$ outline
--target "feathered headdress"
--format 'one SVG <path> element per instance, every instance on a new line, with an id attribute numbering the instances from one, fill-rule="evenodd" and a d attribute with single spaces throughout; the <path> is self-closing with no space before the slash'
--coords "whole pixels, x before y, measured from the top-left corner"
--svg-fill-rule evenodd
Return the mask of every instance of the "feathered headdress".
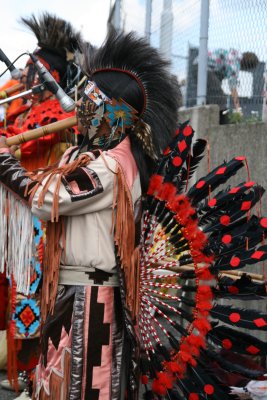
<path id="1" fill-rule="evenodd" d="M 82 38 L 80 33 L 76 31 L 70 23 L 54 15 L 45 12 L 38 18 L 33 14 L 29 17 L 22 17 L 21 22 L 33 32 L 37 39 L 38 48 L 35 50 L 34 54 L 38 56 L 41 60 L 45 62 L 45 66 L 49 68 L 50 71 L 55 71 L 59 74 L 58 80 L 64 87 L 67 79 L 67 68 L 74 59 L 74 55 L 75 51 L 79 51 L 81 46 Z M 56 73 L 54 73 L 55 77 L 56 79 Z"/>
<path id="2" fill-rule="evenodd" d="M 135 129 L 131 132 L 130 137 L 136 139 L 139 145 L 139 149 L 142 148 L 151 161 L 157 159 L 172 137 L 175 131 L 177 122 L 177 112 L 179 104 L 179 89 L 177 81 L 170 73 L 168 69 L 168 62 L 162 59 L 157 50 L 153 48 L 142 38 L 138 38 L 133 32 L 125 34 L 110 30 L 104 43 L 98 50 L 87 51 L 84 57 L 84 72 L 92 81 L 96 82 L 98 86 L 109 98 L 122 99 L 138 111 L 138 121 L 135 125 Z"/>

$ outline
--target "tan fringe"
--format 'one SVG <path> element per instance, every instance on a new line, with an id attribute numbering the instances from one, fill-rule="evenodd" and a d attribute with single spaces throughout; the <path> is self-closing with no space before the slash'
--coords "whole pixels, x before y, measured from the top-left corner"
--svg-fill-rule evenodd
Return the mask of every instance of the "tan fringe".
<path id="1" fill-rule="evenodd" d="M 53 313 L 57 292 L 59 276 L 59 269 L 60 261 L 63 249 L 60 245 L 60 240 L 64 241 L 64 221 L 61 216 L 57 223 L 53 222 L 48 222 L 46 229 L 46 243 L 44 255 L 43 270 L 43 281 L 41 299 L 41 309 L 42 321 L 45 321 L 46 317 L 48 313 Z"/>
<path id="2" fill-rule="evenodd" d="M 18 370 L 17 366 L 18 354 L 21 349 L 22 344 L 21 340 L 14 339 L 14 335 L 11 333 L 9 329 L 8 328 L 6 338 L 7 336 L 7 350 L 8 348 L 7 357 L 7 363 L 8 379 L 11 384 L 11 385 L 17 393 L 19 392 L 18 381 Z"/>
<path id="3" fill-rule="evenodd" d="M 38 170 L 33 172 L 28 173 L 29 178 L 36 183 L 33 188 L 29 190 L 27 186 L 25 194 L 29 194 L 33 197 L 46 178 L 46 181 L 39 195 L 38 202 L 38 207 L 42 207 L 44 202 L 45 196 L 52 181 L 56 178 L 56 182 L 53 200 L 53 204 L 51 212 L 51 220 L 52 222 L 56 221 L 57 223 L 59 217 L 58 212 L 59 191 L 62 177 L 68 175 L 78 168 L 81 167 L 86 166 L 90 163 L 91 157 L 87 154 L 82 154 L 78 159 L 68 164 L 66 164 L 60 167 L 56 165 L 50 166 L 42 170 Z"/>
<path id="4" fill-rule="evenodd" d="M 64 359 L 64 369 L 63 388 L 62 386 L 63 394 L 63 399 L 67 399 L 69 398 L 69 394 L 71 375 L 71 355 L 69 352 L 65 352 Z"/>
<path id="5" fill-rule="evenodd" d="M 64 366 L 63 374 L 63 378 L 58 375 L 52 371 L 49 383 L 50 395 L 47 395 L 44 389 L 42 387 L 39 394 L 37 398 L 33 395 L 33 399 L 40 400 L 68 400 L 69 396 L 70 381 L 71 361 L 71 355 L 67 350 L 63 356 L 64 358 L 63 364 Z M 34 389 L 33 394 L 35 392 L 36 386 L 36 382 L 34 382 Z"/>
<path id="6" fill-rule="evenodd" d="M 42 207 L 45 199 L 45 196 L 52 181 L 55 179 L 56 181 L 51 212 L 51 222 L 47 222 L 46 235 L 46 243 L 44 256 L 42 293 L 41 306 L 42 321 L 44 322 L 48 313 L 53 313 L 56 297 L 58 284 L 60 260 L 65 243 L 65 235 L 63 218 L 59 216 L 59 193 L 61 181 L 63 176 L 67 176 L 79 167 L 87 166 L 90 162 L 91 158 L 88 154 L 82 154 L 77 160 L 59 167 L 56 165 L 50 166 L 43 169 L 28 173 L 29 178 L 37 183 L 30 190 L 26 187 L 26 193 L 30 194 L 32 198 L 40 186 L 43 186 L 38 198 L 38 207 Z M 63 246 L 63 249 L 60 245 L 60 239 Z M 46 180 L 45 184 L 43 185 L 44 180 Z"/>
<path id="7" fill-rule="evenodd" d="M 126 179 L 120 166 L 118 164 L 117 179 L 117 193 L 116 216 L 114 239 L 118 249 L 118 254 L 121 262 L 121 266 L 124 271 L 126 290 L 126 301 L 133 318 L 135 317 L 138 309 L 138 301 L 137 288 L 136 286 L 138 281 L 137 276 L 139 268 L 138 267 L 139 253 L 138 249 L 135 249 L 135 225 L 132 200 L 130 192 L 126 182 Z"/>
<path id="8" fill-rule="evenodd" d="M 45 179 L 47 179 L 39 195 L 38 202 L 40 208 L 43 204 L 45 195 L 52 180 L 56 178 L 56 183 L 51 214 L 51 221 L 47 226 L 47 240 L 44 261 L 44 276 L 41 311 L 44 319 L 49 311 L 52 314 L 55 302 L 57 290 L 59 274 L 59 264 L 62 253 L 62 249 L 59 244 L 64 229 L 63 220 L 59 218 L 58 212 L 59 190 L 62 176 L 66 176 L 78 168 L 89 164 L 91 159 L 88 154 L 83 154 L 76 160 L 69 164 L 64 165 L 60 167 L 54 166 L 45 168 L 42 173 L 35 172 L 29 173 L 29 177 L 37 183 L 28 193 L 34 195 Z M 126 289 L 126 302 L 134 318 L 138 309 L 137 283 L 138 265 L 139 254 L 138 249 L 135 249 L 135 225 L 131 195 L 123 171 L 119 165 L 116 173 L 117 179 L 117 188 L 114 184 L 114 190 L 117 190 L 116 217 L 114 239 L 117 246 L 122 268 L 124 270 Z"/>
<path id="9" fill-rule="evenodd" d="M 41 389 L 38 398 L 35 400 L 58 400 L 62 399 L 61 394 L 62 382 L 62 378 L 54 373 L 53 371 L 50 376 L 50 395 L 46 394 L 45 390 L 43 388 Z M 64 398 L 64 400 L 68 400 L 66 399 Z"/>

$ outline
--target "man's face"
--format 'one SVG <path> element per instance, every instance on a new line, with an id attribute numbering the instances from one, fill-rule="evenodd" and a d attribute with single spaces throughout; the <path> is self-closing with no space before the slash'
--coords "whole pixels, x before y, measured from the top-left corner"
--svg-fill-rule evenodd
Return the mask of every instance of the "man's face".
<path id="1" fill-rule="evenodd" d="M 103 122 L 103 115 L 100 109 L 103 106 L 98 106 L 89 98 L 85 95 L 83 95 L 80 100 L 76 103 L 77 107 L 77 111 L 78 127 L 79 130 L 82 135 L 88 134 L 90 139 L 95 136 L 99 136 L 101 129 L 100 129 Z"/>
<path id="2" fill-rule="evenodd" d="M 34 86 L 38 85 L 40 82 L 38 74 L 36 70 L 35 69 L 33 64 L 28 63 L 23 70 L 22 73 L 20 80 L 25 86 L 26 90 L 29 90 Z M 30 99 L 32 103 L 37 103 L 40 99 L 40 94 L 31 94 L 29 99 Z"/>
<path id="3" fill-rule="evenodd" d="M 37 72 L 35 69 L 33 64 L 29 63 L 28 62 L 22 72 L 21 81 L 25 86 L 27 89 L 28 90 L 32 88 L 32 86 L 37 85 L 39 82 L 39 77 Z"/>

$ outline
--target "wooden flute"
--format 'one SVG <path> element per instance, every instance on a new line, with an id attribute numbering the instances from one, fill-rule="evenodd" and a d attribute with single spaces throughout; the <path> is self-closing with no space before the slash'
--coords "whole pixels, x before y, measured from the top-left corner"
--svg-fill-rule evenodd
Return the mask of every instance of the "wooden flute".
<path id="1" fill-rule="evenodd" d="M 72 116 L 63 120 L 57 121 L 47 125 L 31 130 L 22 133 L 8 138 L 7 141 L 8 146 L 17 145 L 19 145 L 28 141 L 37 139 L 39 138 L 55 132 L 59 132 L 60 131 L 77 125 L 77 118 L 76 116 Z"/>
<path id="2" fill-rule="evenodd" d="M 12 94 L 16 92 L 20 91 L 25 88 L 24 84 L 20 83 L 19 83 L 12 86 L 1 91 L 0 92 L 0 99 L 4 99 L 8 97 Z"/>

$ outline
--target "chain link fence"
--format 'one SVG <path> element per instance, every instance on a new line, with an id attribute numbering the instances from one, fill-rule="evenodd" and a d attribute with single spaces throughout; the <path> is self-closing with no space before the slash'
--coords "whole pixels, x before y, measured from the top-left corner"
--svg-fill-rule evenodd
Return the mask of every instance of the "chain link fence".
<path id="1" fill-rule="evenodd" d="M 227 119 L 258 120 L 264 119 L 264 96 L 266 92 L 264 86 L 267 56 L 266 48 L 267 30 L 267 0 L 210 0 L 208 47 L 210 56 L 208 60 L 207 104 L 219 104 L 222 115 L 227 115 Z M 163 53 L 169 43 L 171 47 L 170 55 L 172 72 L 178 77 L 183 97 L 183 106 L 188 107 L 196 105 L 197 101 L 197 82 L 199 38 L 201 15 L 201 0 L 152 0 L 150 39 L 151 44 L 161 49 Z M 122 7 L 123 28 L 127 31 L 134 30 L 143 36 L 145 32 L 146 12 L 146 0 L 124 0 Z M 244 66 L 241 61 L 245 51 L 255 55 L 258 61 L 256 65 L 249 64 Z M 172 29 L 164 29 L 163 15 L 166 10 L 169 6 L 173 17 L 166 22 L 172 25 Z"/>

